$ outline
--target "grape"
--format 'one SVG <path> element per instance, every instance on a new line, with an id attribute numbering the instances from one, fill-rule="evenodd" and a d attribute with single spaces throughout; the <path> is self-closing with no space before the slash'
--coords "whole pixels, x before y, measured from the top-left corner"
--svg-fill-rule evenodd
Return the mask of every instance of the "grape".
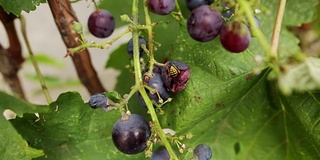
<path id="1" fill-rule="evenodd" d="M 170 155 L 165 147 L 161 146 L 163 147 L 160 147 L 155 151 L 152 153 L 151 160 L 170 160 Z"/>
<path id="2" fill-rule="evenodd" d="M 90 16 L 88 20 L 88 28 L 91 34 L 99 38 L 105 38 L 111 35 L 113 32 L 115 28 L 115 22 L 114 18 L 108 11 L 104 10 L 95 10 Z"/>
<path id="3" fill-rule="evenodd" d="M 146 54 L 145 52 L 141 47 L 142 44 L 145 44 L 147 48 L 147 42 L 145 38 L 141 36 L 139 36 L 139 44 L 140 48 L 139 46 L 140 57 L 141 57 Z M 127 46 L 127 51 L 131 58 L 133 58 L 133 39 L 131 38 L 128 43 Z"/>
<path id="4" fill-rule="evenodd" d="M 243 51 L 247 49 L 249 45 L 251 38 L 250 30 L 248 29 L 247 25 L 237 21 L 231 21 L 223 25 L 220 32 L 220 41 L 223 47 L 227 50 L 231 52 L 238 53 Z"/>
<path id="5" fill-rule="evenodd" d="M 213 0 L 186 0 L 186 4 L 188 9 L 191 11 L 198 7 L 202 6 L 203 5 L 209 5 L 215 1 Z"/>
<path id="6" fill-rule="evenodd" d="M 99 93 L 97 93 L 93 95 L 90 98 L 89 102 L 89 106 L 94 109 L 98 108 L 102 108 L 107 107 L 108 103 L 108 97 L 106 95 Z"/>
<path id="7" fill-rule="evenodd" d="M 164 84 L 162 80 L 161 75 L 160 73 L 153 72 L 153 75 L 155 76 L 151 77 L 148 81 L 145 80 L 144 82 L 150 87 L 154 89 L 156 89 L 157 93 L 153 93 L 153 94 L 149 91 L 147 89 L 147 93 L 150 99 L 155 101 L 157 104 L 161 104 L 161 103 L 157 94 L 158 93 L 163 101 L 166 101 L 170 96 L 167 90 L 165 89 Z M 138 95 L 139 101 L 142 106 L 146 106 L 146 105 L 143 99 L 139 93 Z"/>
<path id="8" fill-rule="evenodd" d="M 208 146 L 204 144 L 200 144 L 196 146 L 194 150 L 194 152 L 193 150 L 195 156 L 198 157 L 198 160 L 209 160 L 212 156 L 212 152 L 209 146 Z"/>
<path id="9" fill-rule="evenodd" d="M 222 13 L 222 15 L 225 19 L 229 19 L 230 17 L 234 15 L 234 10 L 235 9 L 231 8 L 227 10 Z"/>
<path id="10" fill-rule="evenodd" d="M 184 89 L 185 88 L 190 76 L 190 69 L 188 65 L 182 62 L 178 61 L 167 61 L 162 69 L 162 73 L 161 76 L 167 90 L 173 92 L 178 92 Z"/>
<path id="11" fill-rule="evenodd" d="M 142 116 L 135 114 L 131 114 L 128 120 L 123 120 L 120 119 L 114 124 L 112 134 L 112 139 L 114 144 L 118 150 L 126 154 L 136 154 L 141 152 L 146 149 L 147 145 L 147 142 L 149 138 L 151 133 L 150 131 L 150 127 L 148 123 Z"/>
<path id="12" fill-rule="evenodd" d="M 195 40 L 202 42 L 206 42 L 214 39 L 219 33 L 223 23 L 222 17 L 220 12 L 214 9 L 213 9 L 208 5 L 202 5 L 192 11 L 187 20 L 187 29 L 190 36 Z"/>
<path id="13" fill-rule="evenodd" d="M 175 0 L 148 0 L 147 3 L 148 7 L 150 10 L 152 12 L 159 15 L 166 15 L 170 13 L 174 10 L 175 6 Z"/>

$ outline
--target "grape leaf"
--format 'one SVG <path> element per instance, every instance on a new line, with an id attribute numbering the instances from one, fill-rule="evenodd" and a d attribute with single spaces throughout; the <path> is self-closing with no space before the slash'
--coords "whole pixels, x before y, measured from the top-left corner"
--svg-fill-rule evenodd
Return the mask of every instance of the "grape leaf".
<path id="1" fill-rule="evenodd" d="M 258 77 L 251 73 L 260 64 L 254 63 L 254 59 L 255 55 L 261 55 L 261 47 L 259 50 L 254 38 L 249 50 L 239 55 L 233 55 L 223 50 L 218 40 L 214 40 L 211 44 L 201 44 L 194 42 L 185 35 L 177 39 L 184 39 L 170 52 L 172 53 L 170 59 L 177 59 L 185 62 L 189 64 L 191 69 L 191 75 L 189 83 L 186 90 L 173 96 L 173 101 L 165 106 L 165 115 L 161 117 L 162 125 L 173 129 L 180 134 L 192 133 L 195 137 L 190 140 L 185 140 L 185 144 L 191 148 L 200 143 L 204 143 L 208 145 L 212 148 L 214 155 L 217 159 L 312 159 L 320 159 L 319 124 L 319 114 L 312 114 L 320 112 L 319 101 L 314 97 L 319 97 L 319 94 L 301 95 L 295 95 L 296 103 L 280 103 L 280 106 L 276 105 L 278 100 L 273 98 L 280 95 L 270 87 L 270 83 L 267 79 L 268 70 L 262 72 Z M 280 45 L 289 49 L 283 52 L 282 47 L 279 53 L 287 56 L 300 50 L 296 45 L 297 39 L 288 39 L 293 36 L 285 36 L 290 33 L 284 29 Z M 274 22 L 266 18 L 262 18 L 262 23 Z M 271 9 L 271 3 L 276 3 L 269 1 L 264 3 Z M 311 114 L 313 116 L 305 120 L 306 116 Z M 304 114 L 300 115 L 299 109 L 304 111 Z M 285 97 L 285 99 L 293 100 L 292 97 Z M 266 31 L 267 37 L 271 35 Z M 285 101 L 281 99 L 280 102 Z M 285 112 L 287 110 L 291 112 Z"/>
<path id="2" fill-rule="evenodd" d="M 39 157 L 39 156 L 43 155 L 43 151 L 39 150 L 29 147 L 26 141 L 19 135 L 14 127 L 3 116 L 0 116 L 0 148 L 3 148 L 0 150 L 1 158 L 4 159 L 23 159 L 27 160 L 33 158 Z M 34 113 L 40 111 L 46 111 L 46 109 L 48 109 L 43 106 L 35 106 L 28 103 L 15 97 L 6 94 L 2 92 L 0 92 L 0 112 L 3 113 L 5 109 L 9 109 L 15 112 L 18 116 L 22 116 L 24 112 L 25 113 Z"/>
<path id="3" fill-rule="evenodd" d="M 42 3 L 46 3 L 46 0 L 22 0 L 24 1 L 16 0 L 0 0 L 0 6 L 2 6 L 7 13 L 12 13 L 17 16 L 19 16 L 22 11 L 24 11 L 28 13 L 31 11 L 35 10 L 37 6 L 41 4 Z"/>
<path id="4" fill-rule="evenodd" d="M 101 109 L 94 110 L 90 108 L 88 104 L 83 101 L 79 93 L 73 92 L 68 92 L 60 95 L 56 101 L 50 104 L 50 113 L 40 113 L 41 120 L 35 121 L 38 118 L 30 114 L 26 114 L 21 118 L 14 119 L 12 122 L 17 129 L 28 141 L 32 147 L 36 148 L 43 149 L 45 155 L 36 159 L 57 159 L 61 160 L 74 159 L 117 159 L 121 156 L 128 160 L 129 156 L 126 156 L 118 151 L 114 145 L 111 139 L 112 126 L 121 115 L 118 111 L 105 112 Z M 143 158 L 144 154 L 138 154 L 141 156 L 130 157 L 137 160 Z"/>
<path id="5" fill-rule="evenodd" d="M 251 42 L 249 50 L 241 54 L 231 54 L 224 50 L 217 39 L 208 43 L 198 43 L 190 39 L 182 27 L 183 35 L 174 39 L 174 48 L 167 53 L 170 59 L 185 61 L 191 67 L 191 77 L 186 90 L 173 95 L 173 101 L 164 106 L 165 115 L 159 117 L 164 128 L 172 128 L 180 135 L 191 133 L 196 136 L 190 140 L 183 141 L 190 149 L 200 143 L 208 144 L 213 150 L 214 158 L 221 159 L 320 159 L 319 127 L 319 115 L 315 114 L 306 121 L 306 115 L 313 113 L 319 113 L 319 100 L 312 97 L 320 97 L 317 93 L 275 99 L 279 94 L 266 78 L 270 70 L 266 69 L 259 75 L 254 75 L 252 71 L 262 65 L 254 60 L 256 55 L 265 55 L 264 51 L 255 38 Z M 279 52 L 282 59 L 300 51 L 298 39 L 285 28 L 293 25 L 297 26 L 314 18 L 315 13 L 313 9 L 317 1 L 313 0 L 302 4 L 306 7 L 295 6 L 300 2 L 296 0 L 287 2 L 285 17 L 280 37 Z M 270 40 L 277 9 L 277 1 L 262 1 L 262 5 L 270 11 L 269 15 L 262 14 L 257 15 L 261 22 L 261 30 L 266 36 L 266 40 Z M 304 105 L 313 109 L 303 109 L 304 114 L 299 115 L 301 109 Z M 120 90 L 125 83 L 120 80 L 117 85 Z M 165 38 L 170 39 L 171 35 L 164 32 Z M 291 103 L 290 100 L 294 97 L 298 103 Z M 191 158 L 191 154 L 186 158 Z M 161 48 L 169 48 L 165 46 Z"/>

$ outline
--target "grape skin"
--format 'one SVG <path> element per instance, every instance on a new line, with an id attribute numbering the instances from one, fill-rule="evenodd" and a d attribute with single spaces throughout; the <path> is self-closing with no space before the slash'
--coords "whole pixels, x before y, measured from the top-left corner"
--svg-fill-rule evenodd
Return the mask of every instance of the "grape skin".
<path id="1" fill-rule="evenodd" d="M 232 16 L 234 15 L 234 10 L 235 9 L 231 8 L 229 9 L 224 12 L 223 12 L 222 16 L 226 19 L 228 19 Z"/>
<path id="2" fill-rule="evenodd" d="M 142 44 L 146 45 L 146 49 L 147 47 L 147 41 L 144 37 L 140 36 L 139 37 L 139 47 L 140 57 L 141 57 L 146 54 L 145 52 L 141 47 Z M 132 38 L 128 41 L 127 48 L 127 53 L 131 56 L 129 57 L 133 58 L 133 40 Z"/>
<path id="3" fill-rule="evenodd" d="M 194 154 L 198 159 L 199 160 L 210 160 L 212 156 L 212 152 L 210 148 L 210 147 L 204 144 L 200 144 L 196 146 L 193 152 L 194 152 Z"/>
<path id="4" fill-rule="evenodd" d="M 174 10 L 175 6 L 175 0 L 148 0 L 147 3 L 149 10 L 154 13 L 160 15 L 166 15 L 170 13 Z"/>
<path id="5" fill-rule="evenodd" d="M 161 74 L 164 85 L 168 91 L 173 92 L 179 92 L 185 89 L 185 88 L 190 77 L 190 68 L 186 63 L 179 61 L 168 61 L 164 64 L 166 65 L 162 68 L 161 69 Z M 173 72 L 175 70 L 176 70 L 175 73 L 177 74 L 172 74 L 172 70 Z M 172 68 L 176 68 L 173 70 L 172 69 Z"/>
<path id="6" fill-rule="evenodd" d="M 227 50 L 234 53 L 238 53 L 242 52 L 247 49 L 251 40 L 251 36 L 250 31 L 246 25 L 240 22 L 236 21 L 231 21 L 223 25 L 220 32 L 220 41 L 223 47 Z"/>
<path id="7" fill-rule="evenodd" d="M 88 28 L 91 34 L 99 38 L 105 38 L 111 35 L 113 32 L 115 28 L 115 22 L 114 18 L 111 13 L 110 13 L 106 10 L 96 10 L 89 16 L 88 23 Z"/>
<path id="8" fill-rule="evenodd" d="M 193 39 L 198 41 L 201 42 L 206 42 L 212 40 L 216 37 L 217 37 L 223 24 L 223 20 L 220 12 L 214 9 L 213 9 L 208 5 L 202 5 L 192 11 L 187 20 L 187 29 L 189 34 Z"/>
<path id="9" fill-rule="evenodd" d="M 152 77 L 146 82 L 148 86 L 152 88 L 157 90 L 158 94 L 159 94 L 163 101 L 166 101 L 170 96 L 168 92 L 165 88 L 164 84 L 162 80 L 161 74 L 154 72 L 153 73 L 153 77 Z M 147 92 L 147 93 L 150 99 L 154 101 L 158 104 L 162 104 L 159 102 L 159 98 L 157 94 L 157 93 L 152 94 L 148 89 Z M 142 94 L 138 94 L 139 101 L 142 106 L 146 106 L 146 105 L 141 95 Z"/>
<path id="10" fill-rule="evenodd" d="M 198 7 L 202 6 L 203 5 L 209 5 L 215 1 L 213 0 L 186 0 L 186 4 L 188 9 L 191 11 Z"/>
<path id="11" fill-rule="evenodd" d="M 151 160 L 170 160 L 170 155 L 165 147 L 162 146 L 160 147 L 155 151 L 152 153 Z"/>
<path id="12" fill-rule="evenodd" d="M 118 150 L 126 154 L 136 154 L 141 152 L 145 150 L 147 146 L 147 142 L 149 138 L 151 133 L 149 124 L 148 123 L 142 116 L 135 114 L 131 114 L 128 120 L 122 121 L 120 119 L 114 124 L 112 132 L 112 139 L 114 144 Z"/>
<path id="13" fill-rule="evenodd" d="M 108 103 L 108 97 L 103 94 L 99 93 L 95 94 L 90 97 L 89 103 L 88 101 L 90 107 L 93 109 L 107 107 Z"/>

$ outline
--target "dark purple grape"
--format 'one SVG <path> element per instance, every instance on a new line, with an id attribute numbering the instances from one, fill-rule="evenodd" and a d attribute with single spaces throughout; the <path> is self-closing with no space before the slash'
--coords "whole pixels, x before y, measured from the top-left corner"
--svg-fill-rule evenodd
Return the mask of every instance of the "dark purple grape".
<path id="1" fill-rule="evenodd" d="M 188 9 L 191 11 L 198 7 L 202 6 L 203 5 L 209 5 L 215 1 L 213 0 L 186 0 L 186 4 Z"/>
<path id="2" fill-rule="evenodd" d="M 167 90 L 165 89 L 164 84 L 162 80 L 161 75 L 160 73 L 153 72 L 153 75 L 155 75 L 148 80 L 144 80 L 145 83 L 150 87 L 157 90 L 157 93 L 153 93 L 153 94 L 149 91 L 147 89 L 147 93 L 150 99 L 154 101 L 158 104 L 162 104 L 161 103 L 159 100 L 158 93 L 163 101 L 163 102 L 167 100 L 170 96 Z M 142 106 L 146 106 L 146 105 L 143 99 L 139 93 L 138 95 L 139 101 Z"/>
<path id="3" fill-rule="evenodd" d="M 204 144 L 200 144 L 196 146 L 193 152 L 194 152 L 194 154 L 198 159 L 199 160 L 210 160 L 212 156 L 212 152 L 210 148 L 210 147 Z"/>
<path id="4" fill-rule="evenodd" d="M 190 36 L 195 40 L 202 42 L 206 42 L 214 39 L 219 33 L 223 23 L 223 21 L 221 13 L 217 10 L 213 9 L 208 5 L 202 5 L 192 11 L 187 20 L 187 29 Z"/>
<path id="5" fill-rule="evenodd" d="M 170 160 L 170 155 L 165 147 L 161 146 L 163 147 L 160 147 L 155 151 L 152 153 L 151 160 Z"/>
<path id="6" fill-rule="evenodd" d="M 166 62 L 164 67 L 162 68 L 162 72 L 161 76 L 167 90 L 173 92 L 178 92 L 184 89 L 186 86 L 190 76 L 190 69 L 188 65 L 182 62 L 178 61 L 170 61 Z"/>
<path id="7" fill-rule="evenodd" d="M 222 13 L 223 18 L 228 19 L 232 16 L 234 15 L 234 10 L 235 9 L 231 8 L 227 10 Z"/>
<path id="8" fill-rule="evenodd" d="M 141 152 L 145 150 L 147 146 L 147 142 L 149 138 L 151 133 L 150 131 L 150 127 L 148 123 L 142 116 L 135 114 L 131 114 L 128 120 L 122 121 L 120 119 L 114 124 L 112 134 L 112 139 L 114 144 L 118 150 L 126 154 L 136 154 Z"/>
<path id="9" fill-rule="evenodd" d="M 251 38 L 250 30 L 248 29 L 247 25 L 237 21 L 231 21 L 223 25 L 220 32 L 220 41 L 223 47 L 227 50 L 231 52 L 238 53 L 243 51 L 247 49 L 249 45 Z"/>
<path id="10" fill-rule="evenodd" d="M 99 10 L 94 11 L 90 16 L 88 20 L 88 28 L 91 34 L 99 38 L 105 38 L 111 35 L 113 32 L 115 28 L 115 22 L 114 18 L 108 11 L 99 9 Z"/>
<path id="11" fill-rule="evenodd" d="M 145 52 L 141 47 L 142 44 L 146 45 L 147 48 L 147 41 L 144 37 L 140 36 L 139 37 L 139 44 L 140 48 L 139 46 L 140 57 L 141 57 L 146 54 Z M 127 53 L 131 56 L 129 57 L 133 58 L 133 39 L 131 38 L 128 43 L 127 46 Z"/>
<path id="12" fill-rule="evenodd" d="M 97 93 L 93 95 L 90 98 L 89 102 L 88 102 L 90 107 L 94 109 L 98 108 L 102 108 L 107 107 L 108 103 L 108 97 L 106 95 L 99 93 Z"/>
<path id="13" fill-rule="evenodd" d="M 154 13 L 160 15 L 166 15 L 170 13 L 174 10 L 175 6 L 175 0 L 148 0 L 147 3 L 149 10 Z"/>

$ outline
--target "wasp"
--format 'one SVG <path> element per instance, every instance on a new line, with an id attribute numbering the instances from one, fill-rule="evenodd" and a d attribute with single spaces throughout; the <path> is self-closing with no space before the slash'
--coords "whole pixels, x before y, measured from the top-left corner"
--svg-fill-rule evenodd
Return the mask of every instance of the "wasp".
<path id="1" fill-rule="evenodd" d="M 180 71 L 175 65 L 171 65 L 169 68 L 169 74 L 167 74 L 171 77 L 176 77 L 180 72 Z"/>

